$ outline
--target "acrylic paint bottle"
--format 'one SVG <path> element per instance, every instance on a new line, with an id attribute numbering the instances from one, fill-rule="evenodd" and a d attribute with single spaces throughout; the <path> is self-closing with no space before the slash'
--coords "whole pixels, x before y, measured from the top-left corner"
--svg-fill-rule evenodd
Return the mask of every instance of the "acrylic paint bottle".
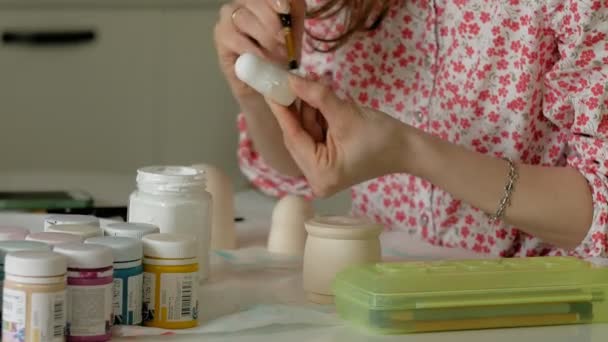
<path id="1" fill-rule="evenodd" d="M 142 240 L 144 247 L 143 317 L 145 326 L 169 329 L 181 329 L 196 327 L 199 312 L 198 303 L 198 271 L 197 244 L 195 240 L 188 236 L 173 234 L 153 234 L 145 236 Z"/>
<path id="2" fill-rule="evenodd" d="M 19 241 L 12 241 L 0 241 L 0 299 L 2 296 L 2 291 L 3 283 L 5 276 L 4 268 L 6 255 L 9 253 L 20 251 L 51 251 L 51 247 L 46 244 L 41 242 L 27 241 L 17 240 Z"/>
<path id="3" fill-rule="evenodd" d="M 140 325 L 142 322 L 142 300 L 143 270 L 142 261 L 143 255 L 142 242 L 136 239 L 125 237 L 106 236 L 87 239 L 85 243 L 105 246 L 112 249 L 114 260 L 114 272 L 113 301 L 114 325 Z"/>
<path id="4" fill-rule="evenodd" d="M 103 228 L 105 236 L 114 236 L 134 238 L 140 240 L 146 235 L 158 233 L 160 232 L 158 226 L 152 224 L 131 222 L 123 222 L 119 223 L 113 223 L 109 224 Z"/>
<path id="5" fill-rule="evenodd" d="M 67 291 L 68 300 L 70 304 L 68 309 L 66 334 L 68 342 L 96 342 L 107 341 L 111 339 L 111 328 L 113 320 L 112 300 L 113 292 L 113 260 L 112 251 L 107 246 L 89 245 L 79 243 L 57 245 L 54 251 L 65 256 L 68 264 Z"/>
<path id="6" fill-rule="evenodd" d="M 56 253 L 48 251 L 21 251 L 8 254 L 6 258 L 6 280 L 4 285 L 3 304 L 4 309 L 3 317 L 2 342 L 61 342 L 65 340 L 67 298 L 66 297 L 66 258 Z"/>

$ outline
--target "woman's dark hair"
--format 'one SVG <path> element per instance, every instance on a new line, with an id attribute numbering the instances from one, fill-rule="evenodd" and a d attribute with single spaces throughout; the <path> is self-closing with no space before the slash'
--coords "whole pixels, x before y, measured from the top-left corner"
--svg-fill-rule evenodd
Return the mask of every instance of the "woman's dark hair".
<path id="1" fill-rule="evenodd" d="M 329 19 L 340 15 L 344 29 L 342 32 L 333 37 L 322 37 L 308 31 L 306 34 L 316 42 L 315 47 L 318 51 L 326 52 L 330 52 L 335 50 L 342 46 L 352 35 L 358 32 L 373 30 L 380 25 L 389 8 L 391 0 L 326 0 L 320 5 L 314 8 L 308 9 L 307 16 L 310 19 L 316 19 L 320 20 Z"/>

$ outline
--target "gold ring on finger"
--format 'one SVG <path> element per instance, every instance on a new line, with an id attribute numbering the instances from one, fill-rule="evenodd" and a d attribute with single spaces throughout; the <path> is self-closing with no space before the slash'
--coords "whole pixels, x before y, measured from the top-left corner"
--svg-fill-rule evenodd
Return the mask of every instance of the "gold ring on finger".
<path id="1" fill-rule="evenodd" d="M 237 14 L 239 10 L 243 9 L 243 7 L 242 6 L 238 6 L 232 11 L 231 18 L 231 19 L 234 25 L 236 26 L 236 22 L 235 22 Z"/>

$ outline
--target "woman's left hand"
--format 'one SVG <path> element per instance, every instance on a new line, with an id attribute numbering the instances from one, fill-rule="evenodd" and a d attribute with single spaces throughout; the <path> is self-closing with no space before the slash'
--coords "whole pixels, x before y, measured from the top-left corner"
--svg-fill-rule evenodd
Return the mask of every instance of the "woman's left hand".
<path id="1" fill-rule="evenodd" d="M 339 99 L 330 88 L 320 83 L 295 76 L 290 76 L 290 86 L 295 94 L 302 100 L 299 110 L 294 107 L 286 108 L 269 100 L 269 104 L 281 128 L 285 145 L 308 181 L 315 195 L 319 197 L 326 197 L 358 183 L 387 174 L 404 171 L 404 161 L 408 155 L 406 141 L 407 131 L 410 127 L 384 113 L 366 108 L 361 108 L 351 101 Z M 318 124 L 320 116 L 325 120 Z"/>

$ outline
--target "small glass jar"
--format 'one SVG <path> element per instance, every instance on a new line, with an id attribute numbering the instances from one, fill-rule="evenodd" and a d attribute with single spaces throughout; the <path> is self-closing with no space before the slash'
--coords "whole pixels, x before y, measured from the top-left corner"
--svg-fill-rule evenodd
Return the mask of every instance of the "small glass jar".
<path id="1" fill-rule="evenodd" d="M 209 270 L 209 255 L 211 232 L 211 196 L 206 190 L 206 181 L 204 173 L 192 167 L 168 166 L 155 166 L 139 169 L 137 177 L 137 190 L 132 193 L 130 197 L 128 215 L 128 221 L 153 224 L 159 227 L 161 233 L 171 233 L 189 236 L 197 240 L 199 254 L 199 272 L 201 281 L 208 278 Z"/>
<path id="2" fill-rule="evenodd" d="M 305 247 L 303 270 L 303 286 L 309 300 L 316 303 L 325 304 L 333 302 L 332 284 L 337 273 L 350 266 L 359 264 L 381 262 L 381 249 L 379 237 L 382 230 L 382 226 L 364 218 L 341 216 L 324 217 L 314 218 L 304 223 L 308 234 Z"/>

